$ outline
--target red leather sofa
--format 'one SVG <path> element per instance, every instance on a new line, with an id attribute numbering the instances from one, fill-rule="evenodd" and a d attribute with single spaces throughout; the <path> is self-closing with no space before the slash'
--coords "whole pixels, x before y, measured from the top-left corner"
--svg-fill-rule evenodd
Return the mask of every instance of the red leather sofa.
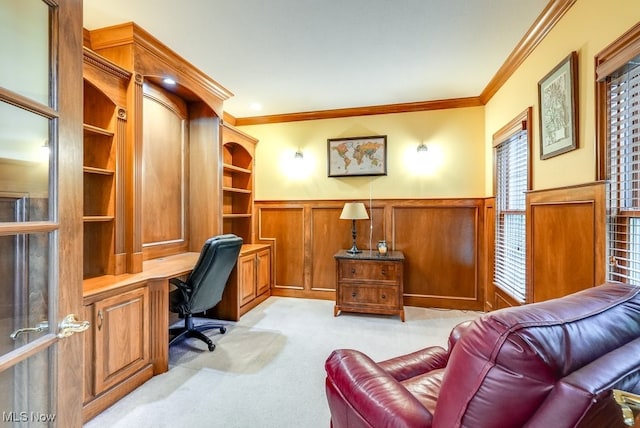
<path id="1" fill-rule="evenodd" d="M 472 321 L 459 325 L 451 332 L 447 349 L 435 346 L 378 363 L 356 350 L 334 350 L 326 362 L 326 391 L 333 428 L 390 427 L 484 428 L 534 427 L 549 428 L 578 427 L 623 427 L 622 412 L 611 396 L 613 388 L 640 393 L 640 288 L 618 283 L 607 283 L 562 298 L 487 313 Z"/>

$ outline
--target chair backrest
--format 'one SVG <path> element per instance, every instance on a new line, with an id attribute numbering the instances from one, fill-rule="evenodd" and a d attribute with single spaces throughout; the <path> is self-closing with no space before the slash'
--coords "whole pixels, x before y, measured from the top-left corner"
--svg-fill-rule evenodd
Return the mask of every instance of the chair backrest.
<path id="1" fill-rule="evenodd" d="M 209 238 L 204 244 L 198 260 L 186 282 L 192 289 L 189 305 L 191 313 L 199 313 L 211 308 L 220 302 L 225 287 L 232 270 L 236 264 L 243 242 L 242 238 L 232 234 L 227 234 Z"/>

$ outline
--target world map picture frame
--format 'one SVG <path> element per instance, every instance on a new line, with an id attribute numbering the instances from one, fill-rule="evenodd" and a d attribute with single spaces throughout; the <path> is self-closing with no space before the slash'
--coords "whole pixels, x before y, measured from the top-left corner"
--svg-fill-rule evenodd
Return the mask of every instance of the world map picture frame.
<path id="1" fill-rule="evenodd" d="M 371 136 L 340 138 L 333 138 L 327 139 L 327 150 L 328 172 L 328 177 L 369 176 L 382 176 L 387 175 L 387 135 L 378 135 L 376 136 Z"/>

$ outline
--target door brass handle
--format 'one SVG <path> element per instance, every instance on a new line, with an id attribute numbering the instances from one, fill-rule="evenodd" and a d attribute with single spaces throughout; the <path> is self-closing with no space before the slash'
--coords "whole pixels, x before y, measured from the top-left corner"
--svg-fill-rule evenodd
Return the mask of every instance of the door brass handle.
<path id="1" fill-rule="evenodd" d="M 70 336 L 75 333 L 82 332 L 88 329 L 90 325 L 89 321 L 85 320 L 84 321 L 80 321 L 75 314 L 68 314 L 62 321 L 59 326 L 60 330 L 58 334 L 58 338 L 62 338 Z"/>
<path id="2" fill-rule="evenodd" d="M 60 338 L 65 338 L 77 332 L 82 332 L 88 329 L 90 324 L 89 321 L 80 321 L 75 314 L 69 314 L 63 319 L 59 325 L 60 332 L 56 335 Z M 10 334 L 10 339 L 16 340 L 22 333 L 37 332 L 41 332 L 49 329 L 49 325 L 48 321 L 42 321 L 34 327 L 20 328 Z"/>

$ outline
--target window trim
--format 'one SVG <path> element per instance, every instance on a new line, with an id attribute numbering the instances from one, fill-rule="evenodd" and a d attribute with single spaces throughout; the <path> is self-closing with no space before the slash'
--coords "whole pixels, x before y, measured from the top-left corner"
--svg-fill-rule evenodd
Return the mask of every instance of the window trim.
<path id="1" fill-rule="evenodd" d="M 610 78 L 615 72 L 640 55 L 640 23 L 638 23 L 595 56 L 595 71 L 596 81 L 595 85 L 596 109 L 596 176 L 598 180 L 608 180 L 607 160 L 609 147 L 609 98 L 608 89 Z M 611 233 L 625 233 L 631 226 L 631 218 L 640 218 L 636 210 L 628 211 L 626 206 L 615 215 L 616 222 L 612 223 L 608 213 L 605 222 L 605 228 L 607 232 L 607 240 L 611 240 Z M 611 249 L 608 241 L 605 250 L 605 261 L 606 279 L 611 278 L 611 267 L 612 263 L 616 265 L 615 269 L 618 269 L 617 263 L 611 255 Z M 633 244 L 625 239 L 625 245 Z M 609 195 L 606 204 L 608 210 L 609 204 Z M 628 270 L 624 275 L 629 275 Z"/>
<path id="2" fill-rule="evenodd" d="M 532 121 L 533 107 L 530 106 L 514 118 L 499 130 L 492 135 L 493 158 L 493 193 L 496 201 L 494 207 L 495 212 L 494 219 L 494 231 L 496 230 L 499 219 L 499 214 L 497 208 L 497 201 L 498 197 L 497 190 L 498 183 L 497 168 L 497 147 L 518 133 L 526 130 L 528 156 L 527 163 L 527 182 L 526 191 L 530 191 L 532 187 Z M 528 240 L 526 223 L 528 222 L 526 206 L 523 212 L 525 219 L 525 279 L 524 302 L 522 302 L 502 287 L 494 282 L 494 287 L 520 304 L 529 302 L 531 294 L 529 282 L 529 267 Z M 493 282 L 495 273 L 495 254 L 492 261 L 492 274 L 490 278 Z M 495 241 L 497 235 L 494 239 L 494 254 L 495 252 Z M 506 212 L 512 212 L 511 209 Z"/>
<path id="3" fill-rule="evenodd" d="M 596 180 L 607 180 L 606 163 L 608 110 L 607 89 L 607 77 L 617 70 L 622 67 L 632 59 L 640 55 L 640 23 L 638 23 L 595 56 L 595 65 L 596 87 L 595 93 L 596 101 Z"/>

